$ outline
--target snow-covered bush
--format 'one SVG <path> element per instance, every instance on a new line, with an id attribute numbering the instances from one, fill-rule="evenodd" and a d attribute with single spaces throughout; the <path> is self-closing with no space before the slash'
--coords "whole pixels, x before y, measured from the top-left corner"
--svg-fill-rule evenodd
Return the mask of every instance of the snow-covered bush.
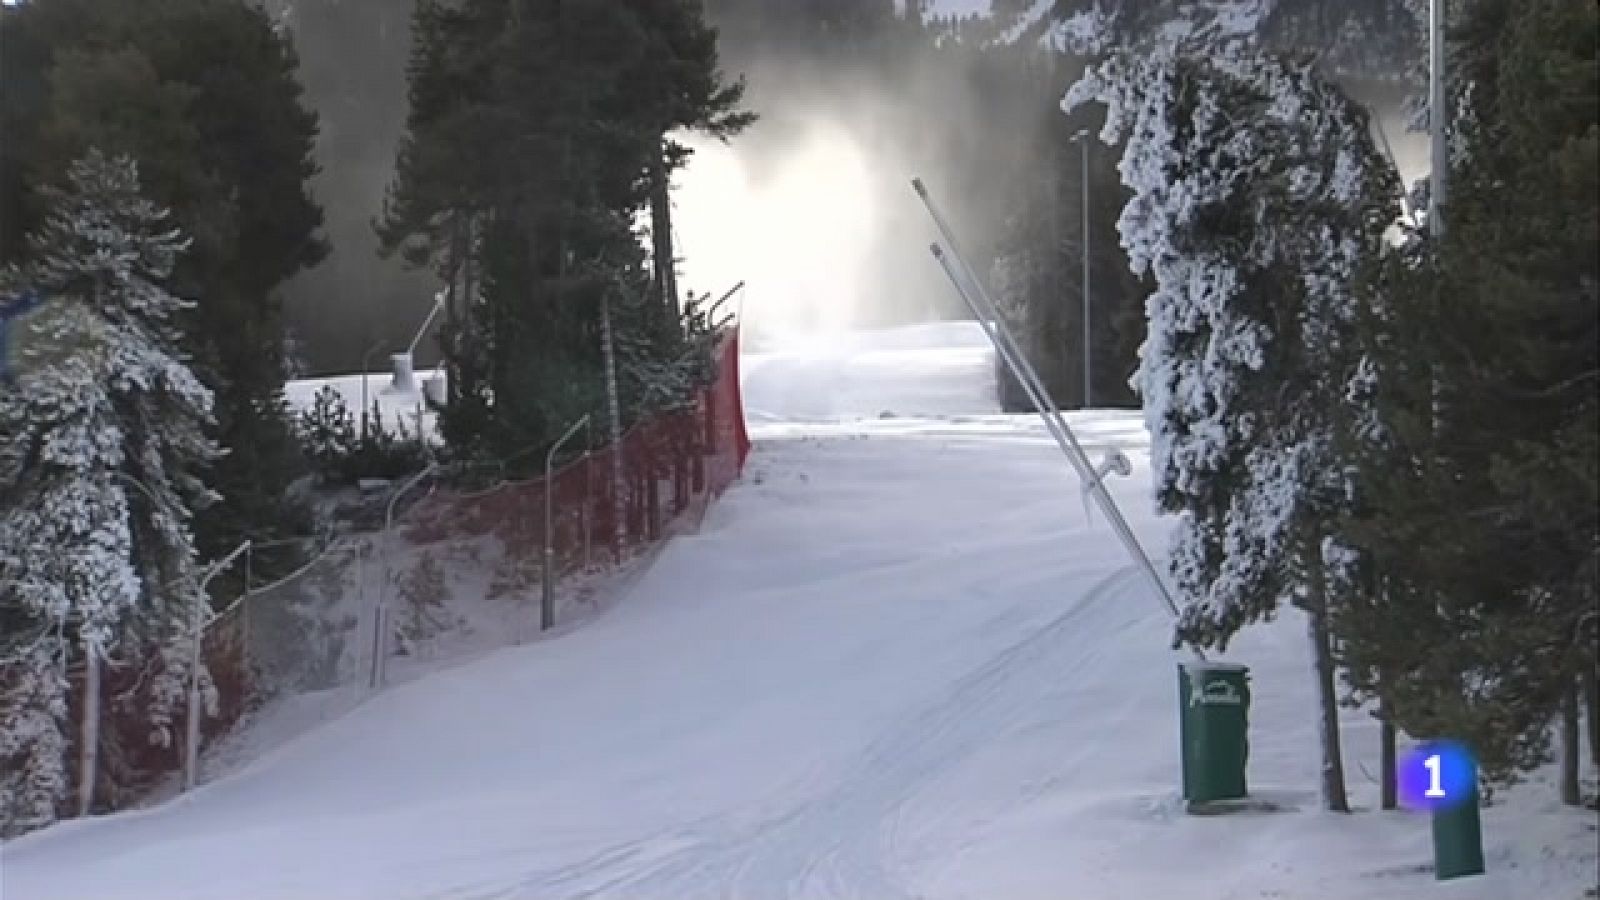
<path id="1" fill-rule="evenodd" d="M 451 620 L 446 602 L 448 587 L 444 571 L 431 552 L 424 551 L 420 555 L 415 566 L 398 575 L 396 627 L 400 653 L 407 656 L 425 653 L 429 642 L 449 628 Z"/>
<path id="2" fill-rule="evenodd" d="M 326 385 L 314 395 L 312 406 L 301 413 L 295 424 L 303 452 L 315 465 L 319 476 L 325 484 L 351 485 L 362 478 L 397 478 L 419 470 L 426 464 L 427 452 L 422 438 L 408 427 L 403 417 L 397 417 L 393 431 L 386 427 L 379 404 L 374 401 L 364 428 L 358 430 L 354 416 L 335 389 Z"/>

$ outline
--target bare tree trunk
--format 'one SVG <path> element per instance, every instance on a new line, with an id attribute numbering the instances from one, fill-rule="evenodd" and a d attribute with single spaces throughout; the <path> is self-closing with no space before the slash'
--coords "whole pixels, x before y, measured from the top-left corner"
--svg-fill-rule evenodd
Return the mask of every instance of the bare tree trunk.
<path id="1" fill-rule="evenodd" d="M 1581 795 L 1579 777 L 1581 755 L 1578 692 L 1576 683 L 1568 683 L 1562 695 L 1562 753 L 1560 790 L 1562 803 L 1571 806 L 1581 805 Z"/>
<path id="2" fill-rule="evenodd" d="M 1580 677 L 1583 689 L 1585 710 L 1588 728 L 1588 736 L 1591 764 L 1600 770 L 1600 669 L 1593 660 L 1586 664 Z"/>
<path id="3" fill-rule="evenodd" d="M 450 244 L 447 251 L 446 272 L 446 297 L 444 333 L 448 337 L 440 342 L 446 376 L 447 405 L 454 406 L 464 394 L 464 386 L 457 352 L 466 323 L 470 272 L 470 237 L 463 237 L 463 213 L 457 212 L 452 215 Z M 470 231 L 470 218 L 464 225 Z"/>
<path id="4" fill-rule="evenodd" d="M 670 327 L 676 328 L 680 312 L 675 278 L 674 251 L 672 240 L 669 175 L 663 153 L 658 149 L 654 163 L 653 178 L 654 184 L 651 194 L 653 265 L 658 308 Z"/>
<path id="5" fill-rule="evenodd" d="M 1324 804 L 1329 811 L 1349 812 L 1344 775 L 1338 719 L 1338 706 L 1334 680 L 1335 675 L 1328 621 L 1325 568 L 1320 546 L 1311 547 L 1311 594 L 1308 612 L 1309 634 L 1313 650 L 1314 670 L 1319 697 L 1322 770 L 1321 785 Z"/>
<path id="6" fill-rule="evenodd" d="M 1397 789 L 1397 733 L 1387 701 L 1380 696 L 1379 705 L 1381 756 L 1381 808 L 1386 811 L 1398 808 Z M 1380 689 L 1387 689 L 1387 678 L 1380 673 Z"/>
<path id="7" fill-rule="evenodd" d="M 1394 675 L 1390 669 L 1380 666 L 1376 672 L 1378 700 L 1378 714 L 1380 721 L 1380 754 L 1381 810 L 1393 810 L 1398 808 L 1397 732 L 1390 695 L 1393 688 Z M 1391 587 L 1388 579 L 1377 573 L 1369 571 L 1370 581 L 1365 582 L 1368 588 L 1367 596 L 1362 601 L 1370 603 L 1384 603 L 1389 599 Z"/>
<path id="8" fill-rule="evenodd" d="M 617 382 L 614 334 L 610 309 L 611 288 L 607 287 L 601 294 L 601 333 L 608 421 L 611 449 L 611 481 L 613 528 L 612 538 L 614 555 L 619 561 L 625 536 L 624 505 L 625 480 L 622 457 L 623 452 L 619 394 Z"/>
<path id="9" fill-rule="evenodd" d="M 98 772 L 98 763 L 101 699 L 101 675 L 99 654 L 95 648 L 89 647 L 85 655 L 86 661 L 80 731 L 80 759 L 78 793 L 78 813 L 79 817 L 88 816 L 92 810 L 94 793 Z"/>

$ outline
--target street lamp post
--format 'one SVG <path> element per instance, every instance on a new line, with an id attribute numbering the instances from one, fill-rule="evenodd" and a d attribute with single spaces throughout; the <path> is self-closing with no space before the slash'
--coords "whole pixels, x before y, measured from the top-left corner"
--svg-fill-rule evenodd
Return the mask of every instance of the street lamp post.
<path id="1" fill-rule="evenodd" d="M 1446 0 L 1431 0 L 1429 14 L 1429 105 L 1428 112 L 1430 135 L 1430 192 L 1428 214 L 1430 231 L 1435 238 L 1443 234 L 1449 164 L 1446 129 L 1449 117 L 1446 110 L 1445 31 Z"/>
<path id="2" fill-rule="evenodd" d="M 1089 161 L 1089 129 L 1081 129 L 1070 139 L 1081 146 L 1081 196 L 1082 214 L 1081 239 L 1082 261 L 1082 346 L 1083 368 L 1083 408 L 1090 408 L 1092 401 L 1092 360 L 1091 297 L 1090 202 Z"/>

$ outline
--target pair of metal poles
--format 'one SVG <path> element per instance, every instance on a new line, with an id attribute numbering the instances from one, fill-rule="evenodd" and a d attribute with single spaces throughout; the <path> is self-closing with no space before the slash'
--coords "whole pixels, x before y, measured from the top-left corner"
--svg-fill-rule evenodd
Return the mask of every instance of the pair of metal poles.
<path id="1" fill-rule="evenodd" d="M 368 687 L 374 690 L 383 687 L 386 681 L 388 652 L 393 635 L 389 610 L 389 589 L 393 576 L 391 560 L 392 527 L 395 509 L 400 498 L 438 469 L 440 464 L 431 460 L 424 469 L 413 476 L 391 495 L 386 507 L 382 541 L 383 580 L 380 586 L 379 599 L 374 608 L 374 629 L 372 662 Z"/>
<path id="2" fill-rule="evenodd" d="M 962 255 L 952 230 L 920 178 L 913 178 L 912 186 L 927 208 L 944 241 L 944 247 L 937 242 L 931 245 L 932 253 L 968 307 L 982 326 L 1004 362 L 1027 394 L 1054 440 L 1081 480 L 1086 499 L 1092 496 L 1136 565 L 1143 573 L 1170 613 L 1176 617 L 1179 609 L 1168 588 L 1126 521 L 1114 499 L 1105 486 L 1104 479 L 1112 470 L 1125 475 L 1130 471 L 1126 459 L 1114 453 L 1098 468 L 1093 466 L 1032 366 L 1001 319 L 991 298 Z"/>
<path id="3" fill-rule="evenodd" d="M 187 689 L 187 711 L 184 779 L 184 791 L 193 790 L 198 779 L 198 758 L 200 738 L 201 698 L 199 673 L 203 658 L 203 642 L 209 608 L 208 586 L 212 579 L 253 546 L 247 539 L 225 557 L 210 568 L 196 586 L 199 596 L 194 600 L 193 627 L 193 640 Z"/>

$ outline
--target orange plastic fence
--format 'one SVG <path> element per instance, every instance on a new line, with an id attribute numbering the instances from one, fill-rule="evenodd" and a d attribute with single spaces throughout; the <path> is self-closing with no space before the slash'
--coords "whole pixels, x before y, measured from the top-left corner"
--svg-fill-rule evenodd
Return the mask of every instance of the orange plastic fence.
<path id="1" fill-rule="evenodd" d="M 616 560 L 632 549 L 660 539 L 670 522 L 698 523 L 709 502 L 737 479 L 750 448 L 744 424 L 739 386 L 737 332 L 729 333 L 719 345 L 717 378 L 687 409 L 660 414 L 629 429 L 619 443 L 591 451 L 554 472 L 548 484 L 542 478 L 508 484 L 476 495 L 437 489 L 411 508 L 405 516 L 404 535 L 413 544 L 491 535 L 499 538 L 511 556 L 543 554 L 545 494 L 552 494 L 553 550 L 563 566 L 584 556 L 586 547 L 598 560 L 603 552 Z"/>

